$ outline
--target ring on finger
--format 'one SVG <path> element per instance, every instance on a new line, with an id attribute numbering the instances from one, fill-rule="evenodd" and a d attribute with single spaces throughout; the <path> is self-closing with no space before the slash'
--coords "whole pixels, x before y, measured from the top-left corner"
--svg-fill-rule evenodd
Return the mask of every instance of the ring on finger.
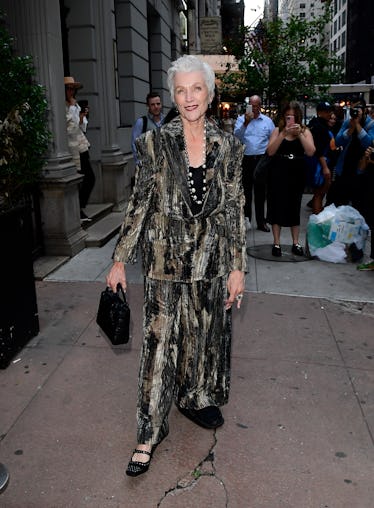
<path id="1" fill-rule="evenodd" d="M 238 301 L 241 301 L 243 297 L 243 294 L 239 294 L 236 296 L 236 300 Z"/>

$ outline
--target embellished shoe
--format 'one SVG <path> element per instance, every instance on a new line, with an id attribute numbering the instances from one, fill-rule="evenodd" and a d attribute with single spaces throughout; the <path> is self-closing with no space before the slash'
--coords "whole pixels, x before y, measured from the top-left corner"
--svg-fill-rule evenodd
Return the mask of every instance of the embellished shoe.
<path id="1" fill-rule="evenodd" d="M 224 419 L 220 410 L 217 406 L 208 406 L 202 409 L 194 409 L 184 408 L 178 407 L 179 411 L 185 416 L 198 425 L 204 428 L 210 429 L 214 429 L 218 427 L 223 425 Z"/>
<path id="2" fill-rule="evenodd" d="M 301 245 L 297 243 L 292 245 L 292 253 L 295 255 L 299 256 L 303 256 L 304 254 L 304 253 L 303 249 Z"/>
<path id="3" fill-rule="evenodd" d="M 282 246 L 274 244 L 272 248 L 272 256 L 276 257 L 280 257 L 282 256 L 282 252 L 281 247 Z"/>
<path id="4" fill-rule="evenodd" d="M 152 456 L 153 450 L 149 452 L 144 450 L 135 449 L 133 452 L 133 455 L 138 453 L 139 454 L 144 454 L 149 456 L 149 459 L 146 463 L 142 462 L 130 460 L 126 470 L 126 474 L 129 476 L 135 477 L 140 475 L 148 471 Z"/>

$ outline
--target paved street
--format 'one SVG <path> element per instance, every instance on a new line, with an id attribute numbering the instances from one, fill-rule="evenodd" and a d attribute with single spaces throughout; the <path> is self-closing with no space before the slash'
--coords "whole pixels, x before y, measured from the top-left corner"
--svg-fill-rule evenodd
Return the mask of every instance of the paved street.
<path id="1" fill-rule="evenodd" d="M 215 431 L 204 430 L 187 420 L 173 407 L 170 416 L 170 434 L 157 449 L 148 473 L 136 479 L 125 477 L 124 470 L 135 443 L 135 404 L 138 360 L 141 336 L 142 280 L 138 264 L 129 268 L 129 297 L 132 313 L 132 337 L 129 345 L 112 347 L 100 333 L 95 318 L 100 292 L 104 287 L 114 240 L 103 247 L 86 249 L 37 284 L 41 332 L 19 354 L 7 369 L 0 371 L 0 460 L 9 470 L 11 481 L 0 496 L 1 508 L 129 508 L 136 505 L 148 508 L 372 508 L 374 496 L 374 338 L 374 273 L 357 271 L 353 263 L 334 264 L 317 261 L 281 262 L 249 256 L 250 269 L 242 310 L 235 312 L 232 360 L 232 386 L 229 404 L 223 408 L 225 425 Z M 248 234 L 248 247 L 266 252 L 271 245 L 271 234 L 252 229 Z M 303 205 L 302 242 L 309 212 Z M 290 242 L 289 233 L 284 231 L 284 245 Z"/>

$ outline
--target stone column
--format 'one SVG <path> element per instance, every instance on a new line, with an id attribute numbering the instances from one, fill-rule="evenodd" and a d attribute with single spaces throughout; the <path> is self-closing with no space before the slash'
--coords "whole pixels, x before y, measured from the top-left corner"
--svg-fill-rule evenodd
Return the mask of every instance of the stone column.
<path id="1" fill-rule="evenodd" d="M 45 254 L 50 255 L 65 255 L 72 256 L 84 248 L 86 234 L 80 226 L 80 213 L 78 191 L 78 186 L 82 178 L 77 172 L 76 167 L 73 163 L 67 147 L 63 74 L 63 62 L 60 18 L 59 14 L 60 9 L 58 0 L 0 0 L 0 5 L 7 13 L 10 29 L 16 37 L 16 46 L 20 54 L 31 55 L 36 71 L 36 80 L 46 88 L 49 110 L 49 124 L 52 135 L 52 140 L 49 153 L 43 173 L 44 177 L 41 186 L 41 208 Z"/>
<path id="2" fill-rule="evenodd" d="M 117 129 L 119 121 L 119 113 L 115 81 L 115 60 L 117 56 L 114 12 L 114 1 L 94 0 L 94 20 L 98 36 L 97 53 L 97 88 L 98 92 L 101 124 L 101 158 L 102 164 L 103 198 L 104 202 L 114 202 L 114 210 L 119 211 L 123 209 L 129 196 L 130 184 L 130 175 L 125 172 L 126 161 L 117 141 Z"/>

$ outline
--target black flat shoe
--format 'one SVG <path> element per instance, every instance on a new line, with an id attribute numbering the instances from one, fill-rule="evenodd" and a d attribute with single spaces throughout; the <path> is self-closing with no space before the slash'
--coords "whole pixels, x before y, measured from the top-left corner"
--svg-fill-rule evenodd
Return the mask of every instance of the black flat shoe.
<path id="1" fill-rule="evenodd" d="M 145 463 L 137 461 L 130 460 L 126 470 L 126 475 L 134 477 L 138 476 L 148 471 L 152 456 L 153 450 L 150 452 L 143 450 L 136 449 L 133 451 L 133 455 L 137 453 L 141 454 L 145 454 L 149 456 L 149 460 Z"/>
<path id="2" fill-rule="evenodd" d="M 204 428 L 210 429 L 214 429 L 223 425 L 224 419 L 221 412 L 219 408 L 215 406 L 209 406 L 198 410 L 178 407 L 179 411 L 185 416 L 198 425 Z"/>
<path id="3" fill-rule="evenodd" d="M 304 252 L 302 246 L 298 244 L 293 244 L 292 249 L 292 253 L 295 255 L 299 256 L 303 256 L 304 254 Z"/>
<path id="4" fill-rule="evenodd" d="M 270 232 L 270 228 L 268 227 L 266 223 L 264 223 L 264 224 L 257 227 L 257 231 L 258 230 L 265 232 Z"/>
<path id="5" fill-rule="evenodd" d="M 272 250 L 272 256 L 277 257 L 281 257 L 282 255 L 281 246 L 279 245 L 273 245 Z"/>

